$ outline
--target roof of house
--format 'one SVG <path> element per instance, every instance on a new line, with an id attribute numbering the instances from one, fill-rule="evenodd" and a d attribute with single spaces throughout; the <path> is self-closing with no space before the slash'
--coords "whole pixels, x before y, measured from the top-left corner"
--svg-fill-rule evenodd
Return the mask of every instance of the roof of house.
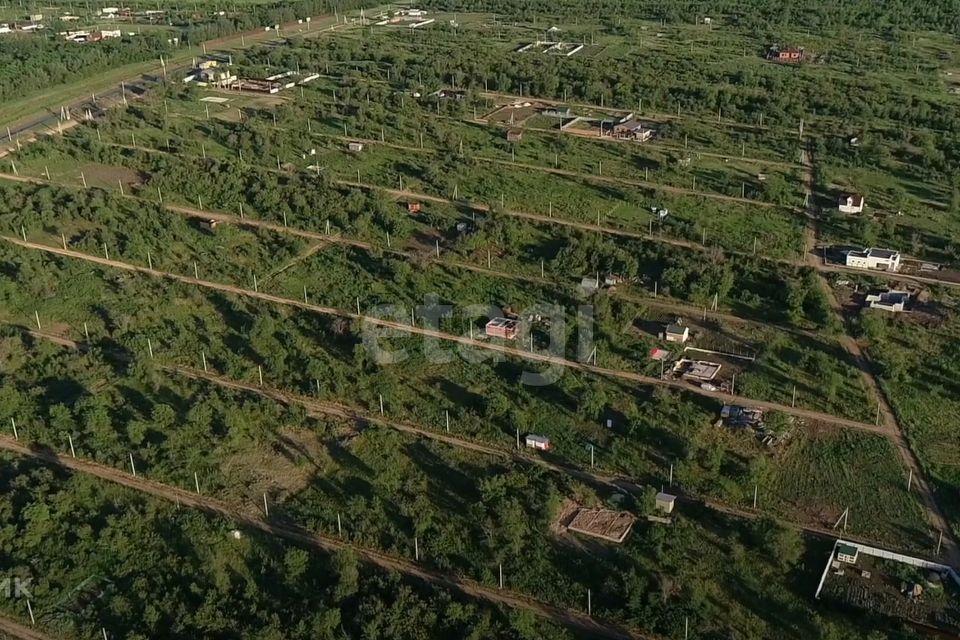
<path id="1" fill-rule="evenodd" d="M 666 333 L 671 334 L 680 335 L 684 334 L 687 330 L 687 328 L 677 324 L 668 324 L 666 328 Z"/>
<path id="2" fill-rule="evenodd" d="M 853 545 L 846 543 L 839 543 L 837 546 L 837 552 L 840 554 L 855 556 L 859 553 L 859 548 Z"/>
<path id="3" fill-rule="evenodd" d="M 899 256 L 899 252 L 894 250 L 874 248 L 867 249 L 867 254 L 871 257 L 879 258 L 884 259 L 891 259 L 897 256 Z"/>
<path id="4" fill-rule="evenodd" d="M 549 443 L 549 438 L 545 436 L 536 434 L 529 434 L 524 437 L 528 441 L 543 443 Z"/>
<path id="5" fill-rule="evenodd" d="M 858 206 L 863 204 L 864 200 L 864 196 L 858 194 L 854 194 L 844 194 L 840 196 L 840 202 L 852 201 L 853 204 Z"/>
<path id="6" fill-rule="evenodd" d="M 501 317 L 497 317 L 490 320 L 485 326 L 489 328 L 494 327 L 500 327 L 511 328 L 519 326 L 519 321 L 515 319 L 505 318 Z"/>
<path id="7" fill-rule="evenodd" d="M 658 502 L 663 501 L 668 502 L 672 502 L 676 500 L 676 496 L 662 492 L 657 492 L 656 499 Z"/>
<path id="8" fill-rule="evenodd" d="M 893 259 L 899 256 L 899 252 L 894 250 L 874 248 L 868 248 L 861 250 L 852 250 L 847 253 L 856 257 L 860 257 L 864 258 L 869 257 L 880 259 Z"/>

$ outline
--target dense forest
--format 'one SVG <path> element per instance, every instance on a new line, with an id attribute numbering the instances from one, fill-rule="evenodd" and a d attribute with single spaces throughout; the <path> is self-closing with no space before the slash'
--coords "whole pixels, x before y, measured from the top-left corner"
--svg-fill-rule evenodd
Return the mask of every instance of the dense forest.
<path id="1" fill-rule="evenodd" d="M 183 39 L 189 44 L 198 44 L 202 41 L 214 38 L 227 36 L 238 32 L 259 29 L 268 25 L 283 24 L 294 22 L 307 16 L 332 15 L 335 11 L 340 12 L 376 6 L 375 0 L 295 0 L 291 2 L 273 3 L 261 3 L 253 2 L 244 6 L 241 11 L 218 17 L 211 21 L 199 21 L 189 18 L 174 24 L 181 27 Z"/>
<path id="2" fill-rule="evenodd" d="M 587 16 L 603 16 L 608 19 L 627 18 L 661 19 L 671 22 L 685 21 L 692 23 L 697 17 L 725 15 L 744 27 L 755 29 L 783 26 L 813 30 L 842 27 L 851 27 L 884 30 L 914 29 L 960 33 L 960 2 L 932 0 L 898 0 L 890 2 L 817 0 L 798 3 L 790 0 L 765 0 L 705 2 L 658 2 L 626 0 L 588 0 L 584 2 L 545 0 L 529 0 L 519 3 L 515 0 L 424 0 L 422 6 L 451 11 L 483 11 L 500 13 L 512 19 L 529 19 L 551 15 L 572 18 Z"/>
<path id="3" fill-rule="evenodd" d="M 349 637 L 418 640 L 429 638 L 466 638 L 508 640 L 569 637 L 565 632 L 541 620 L 454 598 L 449 592 L 406 581 L 397 574 L 371 569 L 349 553 L 329 556 L 279 542 L 264 535 L 246 531 L 233 534 L 234 523 L 168 504 L 101 482 L 23 460 L 0 457 L 0 512 L 6 525 L 0 532 L 0 573 L 27 581 L 38 624 L 65 638 L 97 638 L 104 627 L 112 638 L 241 638 L 322 640 Z M 4 598 L 0 608 L 22 619 L 27 615 L 22 599 Z"/>
<path id="4" fill-rule="evenodd" d="M 0 101 L 9 100 L 29 93 L 75 80 L 90 77 L 120 65 L 156 59 L 170 47 L 164 35 L 156 33 L 147 33 L 137 36 L 106 40 L 94 45 L 85 46 L 65 41 L 58 37 L 41 35 L 35 37 L 17 38 L 8 37 L 0 39 Z"/>

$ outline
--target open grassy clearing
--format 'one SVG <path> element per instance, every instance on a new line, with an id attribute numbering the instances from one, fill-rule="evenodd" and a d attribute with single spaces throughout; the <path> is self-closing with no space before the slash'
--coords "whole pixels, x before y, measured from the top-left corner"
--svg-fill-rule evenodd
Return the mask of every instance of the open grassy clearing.
<path id="1" fill-rule="evenodd" d="M 862 526 L 867 529 L 881 531 L 880 537 L 887 540 L 910 540 L 913 547 L 930 551 L 936 546 L 935 533 L 929 530 L 916 500 L 905 491 L 906 482 L 905 473 L 889 440 L 880 436 L 859 433 L 827 431 L 798 434 L 798 440 L 771 466 L 767 480 L 774 499 L 784 505 L 784 512 L 797 519 L 814 518 L 833 526 L 845 508 L 849 508 L 848 531 L 855 520 L 864 520 Z M 743 495 L 744 503 L 751 497 Z"/>

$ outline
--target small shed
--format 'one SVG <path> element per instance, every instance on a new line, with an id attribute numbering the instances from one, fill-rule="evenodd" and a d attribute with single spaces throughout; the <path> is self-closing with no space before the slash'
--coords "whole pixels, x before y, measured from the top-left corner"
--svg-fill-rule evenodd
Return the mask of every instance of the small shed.
<path id="1" fill-rule="evenodd" d="M 357 142 L 349 142 L 348 145 L 348 151 L 356 153 L 361 152 L 364 148 L 363 143 Z"/>
<path id="2" fill-rule="evenodd" d="M 842 542 L 837 545 L 836 554 L 839 561 L 852 564 L 856 563 L 859 553 L 859 549 L 857 546 Z"/>
<path id="3" fill-rule="evenodd" d="M 580 285 L 580 289 L 584 294 L 589 295 L 595 293 L 600 288 L 598 279 L 591 276 L 587 276 L 582 278 Z"/>
<path id="4" fill-rule="evenodd" d="M 662 492 L 658 492 L 656 496 L 656 508 L 658 512 L 669 514 L 673 511 L 675 504 L 676 496 Z"/>
<path id="5" fill-rule="evenodd" d="M 417 202 L 409 202 L 406 206 L 409 213 L 420 213 L 422 209 L 421 203 Z"/>
<path id="6" fill-rule="evenodd" d="M 219 225 L 219 221 L 215 219 L 205 219 L 200 221 L 200 227 L 207 230 L 213 230 Z"/>
<path id="7" fill-rule="evenodd" d="M 511 340 L 516 338 L 518 331 L 519 321 L 515 319 L 501 317 L 497 317 L 490 320 L 485 326 L 485 332 L 487 336 L 498 337 Z"/>
<path id="8" fill-rule="evenodd" d="M 687 342 L 689 338 L 689 328 L 673 323 L 666 326 L 661 338 L 669 342 L 680 343 L 682 344 Z"/>
<path id="9" fill-rule="evenodd" d="M 550 439 L 545 436 L 534 434 L 528 434 L 525 438 L 525 446 L 528 448 L 546 451 L 550 450 L 552 446 Z"/>
<path id="10" fill-rule="evenodd" d="M 522 130 L 518 129 L 509 129 L 506 133 L 506 140 L 511 143 L 521 142 L 523 134 Z"/>
<path id="11" fill-rule="evenodd" d="M 851 214 L 862 213 L 864 209 L 864 197 L 859 194 L 843 194 L 838 199 L 838 208 L 841 213 L 846 213 Z"/>

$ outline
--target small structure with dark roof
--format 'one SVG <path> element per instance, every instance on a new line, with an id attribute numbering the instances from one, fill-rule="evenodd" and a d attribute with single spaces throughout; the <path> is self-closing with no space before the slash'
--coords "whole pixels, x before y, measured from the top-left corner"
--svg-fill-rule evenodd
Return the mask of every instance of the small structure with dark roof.
<path id="1" fill-rule="evenodd" d="M 661 335 L 661 338 L 668 342 L 685 343 L 689 338 L 689 327 L 685 327 L 678 324 L 672 323 L 667 325 Z"/>

